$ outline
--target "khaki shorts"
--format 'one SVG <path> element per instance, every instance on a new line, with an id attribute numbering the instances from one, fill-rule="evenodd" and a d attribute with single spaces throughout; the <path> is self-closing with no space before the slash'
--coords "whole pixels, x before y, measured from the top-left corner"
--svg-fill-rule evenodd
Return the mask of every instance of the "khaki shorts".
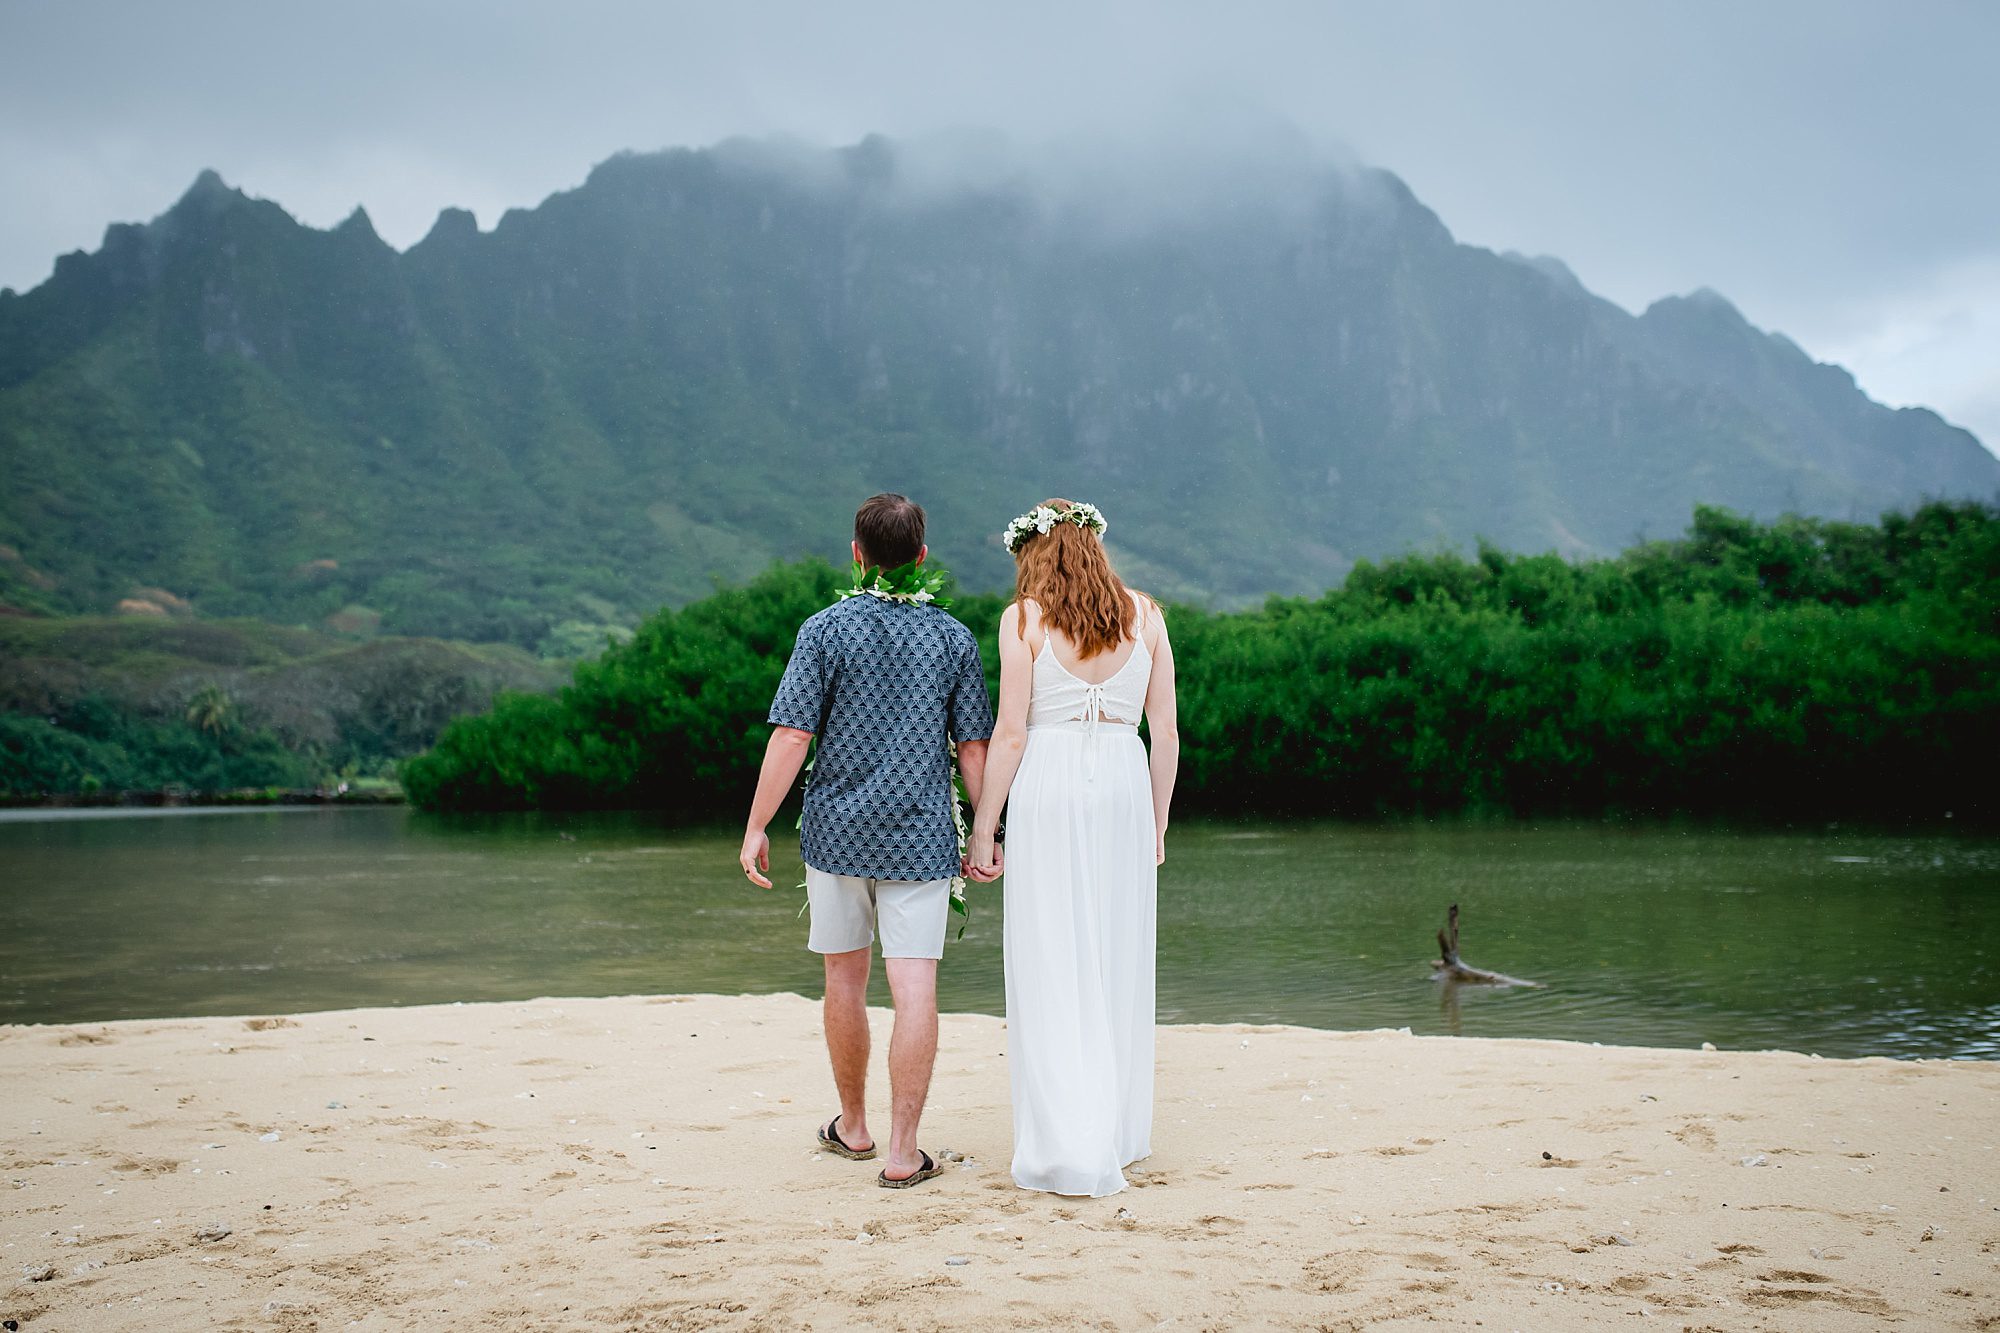
<path id="1" fill-rule="evenodd" d="M 950 883 L 949 879 L 915 882 L 829 874 L 807 866 L 806 875 L 811 922 L 808 949 L 821 954 L 845 953 L 870 947 L 879 927 L 884 958 L 941 958 L 948 921 Z"/>

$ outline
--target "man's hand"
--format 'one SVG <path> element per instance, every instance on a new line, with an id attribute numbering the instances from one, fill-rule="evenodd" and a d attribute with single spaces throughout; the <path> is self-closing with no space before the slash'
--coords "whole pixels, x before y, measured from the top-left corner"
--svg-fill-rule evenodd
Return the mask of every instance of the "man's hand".
<path id="1" fill-rule="evenodd" d="M 774 726 L 760 771 L 757 788 L 746 823 L 746 831 L 739 859 L 740 866 L 751 883 L 768 890 L 773 885 L 765 875 L 770 866 L 770 845 L 765 831 L 798 774 L 812 740 L 812 733 L 780 725 Z"/>
<path id="2" fill-rule="evenodd" d="M 770 848 L 768 836 L 762 828 L 746 830 L 738 862 L 751 883 L 768 890 L 774 886 L 766 876 L 770 863 Z"/>

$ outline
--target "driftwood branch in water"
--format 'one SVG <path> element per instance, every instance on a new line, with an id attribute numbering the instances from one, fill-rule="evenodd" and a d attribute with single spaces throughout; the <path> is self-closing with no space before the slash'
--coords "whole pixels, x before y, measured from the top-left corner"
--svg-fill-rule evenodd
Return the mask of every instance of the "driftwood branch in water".
<path id="1" fill-rule="evenodd" d="M 1540 988 L 1540 983 L 1468 966 L 1460 959 L 1458 949 L 1458 905 L 1454 903 L 1449 908 L 1446 928 L 1439 931 L 1437 937 L 1441 957 L 1433 963 L 1433 980 L 1473 984 Z"/>

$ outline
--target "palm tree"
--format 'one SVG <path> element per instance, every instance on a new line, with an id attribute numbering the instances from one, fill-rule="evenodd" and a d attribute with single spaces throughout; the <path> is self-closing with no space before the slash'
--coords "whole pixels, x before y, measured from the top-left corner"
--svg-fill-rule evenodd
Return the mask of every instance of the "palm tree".
<path id="1" fill-rule="evenodd" d="M 186 720 L 197 729 L 212 736 L 220 736 L 232 729 L 235 721 L 235 701 L 228 691 L 216 684 L 211 683 L 205 686 L 192 697 L 186 711 Z"/>

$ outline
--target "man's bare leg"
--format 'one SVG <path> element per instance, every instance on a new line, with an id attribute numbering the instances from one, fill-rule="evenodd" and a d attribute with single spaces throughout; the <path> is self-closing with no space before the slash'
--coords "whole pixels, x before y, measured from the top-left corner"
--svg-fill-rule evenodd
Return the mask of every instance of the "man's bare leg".
<path id="1" fill-rule="evenodd" d="M 887 1162 L 883 1174 L 895 1181 L 919 1171 L 922 1163 L 917 1141 L 918 1128 L 928 1092 L 936 1056 L 938 1033 L 936 982 L 938 960 L 915 958 L 888 958 L 885 965 L 895 1009 L 889 1064 L 892 1100 L 892 1127 Z"/>
<path id="2" fill-rule="evenodd" d="M 824 955 L 825 979 L 823 1026 L 841 1109 L 837 1135 L 848 1147 L 863 1151 L 875 1144 L 866 1122 L 865 1089 L 871 1039 L 865 999 L 871 966 L 871 948 Z"/>

